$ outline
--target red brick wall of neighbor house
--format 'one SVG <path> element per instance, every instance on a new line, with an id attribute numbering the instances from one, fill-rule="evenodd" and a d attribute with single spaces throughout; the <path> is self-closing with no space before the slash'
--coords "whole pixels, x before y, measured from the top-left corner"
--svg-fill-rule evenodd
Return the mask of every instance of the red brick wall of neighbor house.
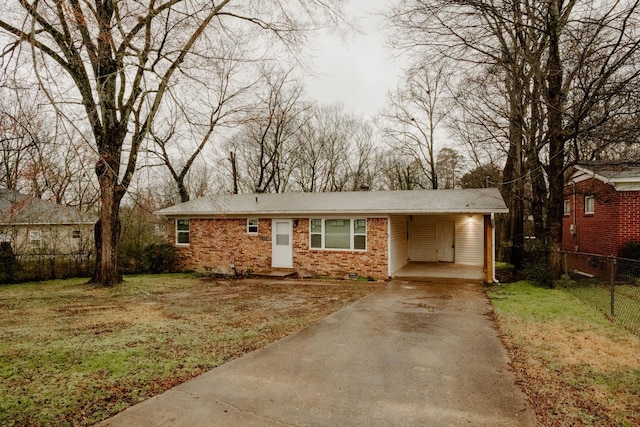
<path id="1" fill-rule="evenodd" d="M 617 243 L 619 250 L 626 242 L 633 240 L 640 241 L 640 191 L 626 191 L 619 193 L 618 200 L 619 209 L 618 214 L 618 239 Z"/>
<path id="2" fill-rule="evenodd" d="M 598 254 L 607 256 L 619 254 L 620 242 L 619 231 L 620 227 L 621 207 L 619 202 L 620 193 L 616 192 L 613 186 L 596 179 L 589 179 L 575 184 L 575 197 L 573 196 L 574 186 L 569 184 L 565 189 L 565 201 L 567 197 L 571 202 L 571 213 L 563 217 L 563 249 L 567 251 L 576 251 L 586 253 Z M 585 195 L 594 195 L 594 214 L 584 214 L 584 199 Z M 570 225 L 575 222 L 576 226 L 576 236 L 570 234 Z"/>
<path id="3" fill-rule="evenodd" d="M 237 269 L 245 271 L 249 269 L 254 271 L 271 268 L 271 218 L 259 218 L 259 235 L 249 235 L 246 230 L 247 222 L 246 218 L 234 219 L 223 219 L 190 219 L 190 246 L 176 246 L 179 254 L 177 268 L 184 269 L 231 273 L 231 263 L 235 264 Z M 351 273 L 378 278 L 386 278 L 388 274 L 387 239 L 387 218 L 368 218 L 367 223 L 367 251 L 345 251 L 317 250 L 309 248 L 309 218 L 299 219 L 293 231 L 293 256 L 294 270 L 304 276 L 321 275 L 341 277 Z M 175 244 L 175 221 L 168 221 L 168 239 L 171 244 Z"/>

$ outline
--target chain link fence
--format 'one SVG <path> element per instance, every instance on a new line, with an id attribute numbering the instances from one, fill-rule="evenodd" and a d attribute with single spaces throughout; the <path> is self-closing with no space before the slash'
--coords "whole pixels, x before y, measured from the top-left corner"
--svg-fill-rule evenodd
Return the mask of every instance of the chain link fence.
<path id="1" fill-rule="evenodd" d="M 4 256 L 0 256 L 0 284 L 11 283 L 19 283 L 29 281 L 34 281 L 73 277 L 89 277 L 93 269 L 95 260 L 91 253 L 85 252 L 79 252 L 72 254 L 35 254 Z"/>
<path id="2" fill-rule="evenodd" d="M 584 302 L 597 308 L 603 312 L 614 322 L 636 334 L 640 335 L 640 261 L 636 260 L 585 253 L 567 252 L 562 252 L 563 266 L 565 277 L 571 279 L 567 285 L 567 290 Z"/>

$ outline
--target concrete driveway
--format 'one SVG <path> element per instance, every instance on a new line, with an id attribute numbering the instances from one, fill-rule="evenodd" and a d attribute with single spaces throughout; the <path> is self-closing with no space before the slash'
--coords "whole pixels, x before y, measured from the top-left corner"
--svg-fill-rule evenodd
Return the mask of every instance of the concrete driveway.
<path id="1" fill-rule="evenodd" d="M 105 426 L 277 426 L 285 425 L 320 426 L 534 426 L 535 419 L 509 368 L 507 355 L 486 313 L 491 310 L 480 284 L 464 281 L 441 283 L 392 281 L 381 289 L 293 335 L 213 370 L 177 387 L 128 409 L 101 424 Z"/>

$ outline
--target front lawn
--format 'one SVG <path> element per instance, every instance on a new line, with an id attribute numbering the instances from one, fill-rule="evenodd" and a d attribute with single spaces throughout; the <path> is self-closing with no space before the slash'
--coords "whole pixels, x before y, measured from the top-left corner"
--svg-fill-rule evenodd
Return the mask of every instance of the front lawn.
<path id="1" fill-rule="evenodd" d="M 494 306 L 500 331 L 511 356 L 512 364 L 519 382 L 531 401 L 540 425 L 549 426 L 569 425 L 618 426 L 640 426 L 640 338 L 611 323 L 597 310 L 585 304 L 564 290 L 538 288 L 525 281 L 491 287 L 488 294 Z"/>
<path id="2" fill-rule="evenodd" d="M 307 282 L 248 280 L 239 281 L 207 280 L 188 275 L 128 276 L 123 284 L 110 288 L 95 287 L 85 284 L 86 279 L 80 279 L 0 286 L 0 426 L 49 425 L 90 425 L 210 369 L 281 338 L 350 303 L 375 289 L 375 285 L 357 282 L 311 284 Z"/>

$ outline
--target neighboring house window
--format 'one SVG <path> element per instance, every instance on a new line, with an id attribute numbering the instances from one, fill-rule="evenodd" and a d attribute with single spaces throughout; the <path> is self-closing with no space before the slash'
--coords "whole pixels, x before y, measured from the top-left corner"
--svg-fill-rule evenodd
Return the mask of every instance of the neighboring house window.
<path id="1" fill-rule="evenodd" d="M 571 206 L 570 200 L 566 199 L 568 200 L 564 200 L 564 215 L 568 215 L 570 214 Z"/>
<path id="2" fill-rule="evenodd" d="M 72 233 L 72 238 L 77 239 L 79 239 L 81 236 L 80 230 L 73 230 Z"/>
<path id="3" fill-rule="evenodd" d="M 367 223 L 366 219 L 310 219 L 310 247 L 316 249 L 358 250 L 366 250 L 366 245 Z"/>
<path id="4" fill-rule="evenodd" d="M 594 212 L 594 196 L 590 195 L 591 196 L 585 196 L 584 201 L 584 213 L 587 214 L 593 214 Z"/>
<path id="5" fill-rule="evenodd" d="M 176 222 L 176 243 L 180 245 L 188 245 L 190 242 L 190 219 L 178 219 Z"/>
<path id="6" fill-rule="evenodd" d="M 29 239 L 30 247 L 33 248 L 37 248 L 41 247 L 42 235 L 40 230 L 32 230 L 30 231 L 29 232 Z"/>
<path id="7" fill-rule="evenodd" d="M 248 219 L 247 220 L 247 233 L 250 234 L 258 234 L 258 219 L 256 218 L 250 218 Z"/>
<path id="8" fill-rule="evenodd" d="M 11 242 L 11 236 L 8 232 L 4 232 L 0 231 L 0 243 L 5 242 Z"/>

